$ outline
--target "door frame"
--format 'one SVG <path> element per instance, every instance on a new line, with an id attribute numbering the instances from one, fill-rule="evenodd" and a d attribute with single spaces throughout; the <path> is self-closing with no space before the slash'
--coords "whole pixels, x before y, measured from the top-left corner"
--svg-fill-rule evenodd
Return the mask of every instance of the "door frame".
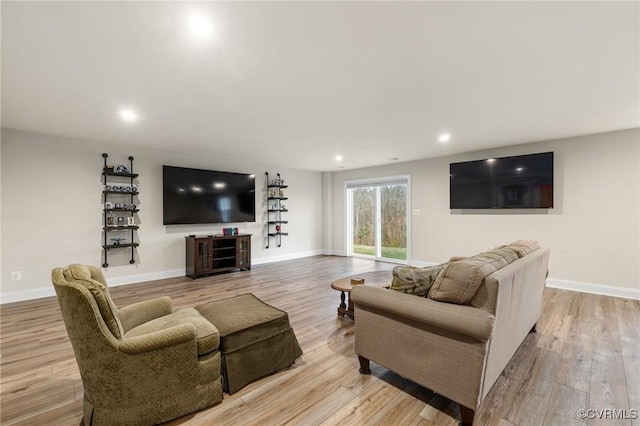
<path id="1" fill-rule="evenodd" d="M 344 194 L 344 242 L 345 252 L 347 257 L 356 257 L 389 262 L 394 263 L 409 264 L 411 260 L 411 245 L 412 225 L 411 221 L 412 217 L 411 198 L 411 175 L 399 175 L 380 177 L 351 180 L 344 180 Z M 405 260 L 355 254 L 353 251 L 353 229 L 352 216 L 353 212 L 350 193 L 349 189 L 359 186 L 380 186 L 396 184 L 406 184 L 406 209 L 407 231 L 407 257 Z M 379 191 L 376 191 L 376 216 L 380 203 Z M 381 232 L 380 226 L 376 225 L 376 234 Z M 382 248 L 376 247 L 376 253 Z M 377 234 L 376 241 L 379 241 Z"/>

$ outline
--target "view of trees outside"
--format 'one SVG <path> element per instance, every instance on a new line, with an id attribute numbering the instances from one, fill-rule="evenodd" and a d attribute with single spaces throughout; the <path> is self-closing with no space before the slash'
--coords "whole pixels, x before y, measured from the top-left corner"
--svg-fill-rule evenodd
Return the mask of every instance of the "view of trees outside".
<path id="1" fill-rule="evenodd" d="M 352 189 L 353 235 L 354 252 L 358 254 L 372 255 L 375 256 L 375 205 L 376 191 L 375 187 L 364 187 Z"/>
<path id="2" fill-rule="evenodd" d="M 406 185 L 388 185 L 379 187 L 381 192 L 381 247 L 382 257 L 400 259 L 407 259 L 407 238 Z M 363 187 L 352 189 L 353 217 L 353 234 L 354 253 L 375 256 L 376 222 L 376 187 Z"/>

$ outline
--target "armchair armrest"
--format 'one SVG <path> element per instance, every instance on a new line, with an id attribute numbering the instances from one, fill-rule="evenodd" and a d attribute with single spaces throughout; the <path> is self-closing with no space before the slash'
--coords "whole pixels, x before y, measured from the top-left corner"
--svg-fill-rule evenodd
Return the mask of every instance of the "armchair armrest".
<path id="1" fill-rule="evenodd" d="M 124 339 L 119 342 L 118 347 L 122 352 L 131 355 L 136 354 L 140 354 L 166 348 L 184 343 L 192 340 L 194 344 L 194 356 L 197 356 L 196 343 L 196 327 L 192 324 L 185 323 L 151 333 L 139 336 Z"/>
<path id="2" fill-rule="evenodd" d="M 495 317 L 487 312 L 472 306 L 440 302 L 426 298 L 377 287 L 363 285 L 354 287 L 351 292 L 351 300 L 355 303 L 356 313 L 359 307 L 370 308 L 404 318 L 474 338 L 482 342 L 488 341 L 492 333 Z"/>
<path id="3" fill-rule="evenodd" d="M 170 298 L 166 296 L 132 304 L 117 310 L 125 333 L 137 326 L 152 320 L 172 313 L 172 303 Z"/>

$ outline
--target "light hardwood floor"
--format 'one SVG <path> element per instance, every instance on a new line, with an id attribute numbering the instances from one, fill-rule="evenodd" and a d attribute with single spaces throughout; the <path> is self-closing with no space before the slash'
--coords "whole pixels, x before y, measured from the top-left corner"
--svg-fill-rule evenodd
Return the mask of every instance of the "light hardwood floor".
<path id="1" fill-rule="evenodd" d="M 339 424 L 456 425 L 459 418 L 458 406 L 454 403 L 372 363 L 372 376 L 360 376 L 354 349 L 353 321 L 335 316 L 340 294 L 329 287 L 330 282 L 342 276 L 373 270 L 390 270 L 394 264 L 343 257 L 317 256 L 311 258 L 254 266 L 252 270 L 195 279 L 177 278 L 112 288 L 112 297 L 118 306 L 165 295 L 172 297 L 175 309 L 248 292 L 287 312 L 304 353 L 293 367 L 251 384 L 214 407 L 171 421 L 170 425 L 334 425 Z M 484 425 L 568 425 L 576 424 L 640 425 L 639 420 L 623 419 L 602 421 L 577 419 L 576 413 L 580 408 L 625 410 L 627 416 L 640 408 L 640 301 L 547 289 L 537 333 L 528 336 L 494 386 L 477 414 L 477 423 Z M 55 297 L 2 305 L 0 336 L 0 388 L 2 425 L 77 425 L 81 423 L 83 387 Z"/>

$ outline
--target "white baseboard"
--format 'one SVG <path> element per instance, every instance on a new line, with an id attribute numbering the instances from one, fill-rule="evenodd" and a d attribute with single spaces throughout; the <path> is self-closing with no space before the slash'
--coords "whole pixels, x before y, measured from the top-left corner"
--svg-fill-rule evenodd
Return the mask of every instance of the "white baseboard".
<path id="1" fill-rule="evenodd" d="M 130 275 L 119 277 L 110 277 L 105 273 L 109 287 L 113 287 L 144 282 L 163 279 L 178 277 L 186 275 L 186 268 L 180 268 L 178 269 L 140 274 Z"/>
<path id="2" fill-rule="evenodd" d="M 580 292 L 630 299 L 640 300 L 640 289 L 636 289 L 624 287 L 582 282 L 560 279 L 548 278 L 546 284 L 547 287 Z"/>
<path id="3" fill-rule="evenodd" d="M 121 277 L 106 277 L 109 287 L 116 287 L 124 285 L 133 284 L 149 281 L 176 277 L 185 276 L 185 268 L 150 273 L 130 275 Z M 56 296 L 55 291 L 52 285 L 45 287 L 21 291 L 5 292 L 0 295 L 0 304 L 10 303 Z"/>
<path id="4" fill-rule="evenodd" d="M 347 256 L 346 252 L 345 252 L 341 250 L 324 250 L 322 254 L 330 256 L 343 256 L 343 257 Z"/>
<path id="5" fill-rule="evenodd" d="M 312 250 L 310 251 L 302 252 L 290 254 L 257 258 L 252 259 L 252 265 L 258 265 L 276 262 L 288 260 L 291 260 L 308 257 L 325 254 L 322 250 Z"/>
<path id="6" fill-rule="evenodd" d="M 561 279 L 547 278 L 547 287 L 608 296 L 640 300 L 640 289 L 574 281 Z M 181 268 L 172 270 L 110 278 L 107 277 L 110 287 L 139 283 L 149 281 L 185 276 L 185 269 Z M 0 304 L 10 303 L 56 296 L 53 286 L 34 289 L 0 293 Z M 336 250 L 326 251 L 314 250 L 305 252 L 253 259 L 252 264 L 257 265 L 302 258 L 325 254 L 326 255 L 345 256 L 344 252 Z M 435 265 L 436 263 L 420 261 L 411 261 L 411 266 L 425 267 Z"/>
<path id="7" fill-rule="evenodd" d="M 55 291 L 52 285 L 51 286 L 34 289 L 20 291 L 6 292 L 0 294 L 0 304 L 4 304 L 43 298 L 55 296 Z"/>
<path id="8" fill-rule="evenodd" d="M 186 272 L 185 268 L 178 269 L 117 277 L 110 277 L 106 274 L 106 278 L 110 287 L 114 287 L 156 280 L 185 276 Z M 56 296 L 55 291 L 52 285 L 50 286 L 34 289 L 0 293 L 0 305 L 3 304 Z M 256 265 L 295 259 L 314 256 L 323 254 L 322 250 L 309 251 L 278 256 L 257 258 L 252 259 L 252 265 Z"/>

